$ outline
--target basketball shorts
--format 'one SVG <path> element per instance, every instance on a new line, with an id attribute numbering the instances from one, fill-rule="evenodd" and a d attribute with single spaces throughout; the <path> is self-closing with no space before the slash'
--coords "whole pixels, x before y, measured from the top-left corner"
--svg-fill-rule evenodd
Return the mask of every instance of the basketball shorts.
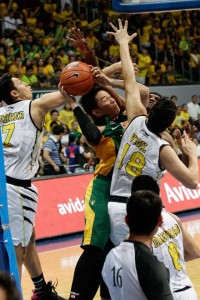
<path id="1" fill-rule="evenodd" d="M 87 245 L 92 245 L 100 248 L 103 250 L 108 240 L 110 231 L 110 222 L 108 212 L 108 203 L 110 191 L 110 181 L 107 181 L 101 178 L 93 178 L 90 182 L 87 188 L 85 196 L 85 225 L 82 246 L 83 247 Z"/>
<path id="2" fill-rule="evenodd" d="M 37 188 L 33 185 L 27 188 L 10 184 L 7 183 L 7 192 L 8 210 L 10 226 L 12 238 L 15 247 L 21 243 L 23 247 L 27 246 L 30 240 L 32 233 L 35 221 L 35 217 L 37 208 L 38 198 L 38 193 Z"/>
<path id="3" fill-rule="evenodd" d="M 114 245 L 116 246 L 126 238 L 129 233 L 129 229 L 125 222 L 126 210 L 126 203 L 110 202 L 108 204 L 108 210 L 110 221 L 110 238 Z"/>
<path id="4" fill-rule="evenodd" d="M 192 287 L 188 289 L 183 291 L 178 292 L 174 292 L 173 295 L 173 299 L 176 300 L 198 300 L 198 298 L 195 290 L 194 287 Z"/>

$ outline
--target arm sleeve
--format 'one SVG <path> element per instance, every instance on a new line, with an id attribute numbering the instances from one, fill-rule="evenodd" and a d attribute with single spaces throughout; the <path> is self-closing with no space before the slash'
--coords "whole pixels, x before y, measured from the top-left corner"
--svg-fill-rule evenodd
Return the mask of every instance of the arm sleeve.
<path id="1" fill-rule="evenodd" d="M 159 262 L 155 256 L 150 253 L 146 253 L 145 257 L 139 250 L 137 254 L 136 265 L 139 282 L 142 288 L 144 293 L 148 300 L 173 300 L 169 285 L 169 274 L 163 263 Z"/>
<path id="2" fill-rule="evenodd" d="M 94 146 L 98 145 L 101 139 L 101 133 L 97 126 L 91 121 L 89 117 L 85 114 L 81 108 L 81 107 L 77 106 L 73 111 L 76 118 L 78 122 L 82 132 L 85 137 L 89 143 L 90 144 L 93 146 Z"/>

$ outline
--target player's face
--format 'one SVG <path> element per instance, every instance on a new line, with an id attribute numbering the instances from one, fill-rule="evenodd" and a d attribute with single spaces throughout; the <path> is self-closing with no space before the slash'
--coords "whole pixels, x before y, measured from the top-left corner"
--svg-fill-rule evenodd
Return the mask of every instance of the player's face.
<path id="1" fill-rule="evenodd" d="M 97 106 L 99 111 L 102 117 L 103 116 L 107 116 L 111 118 L 113 118 L 117 117 L 120 111 L 120 109 L 115 100 L 110 94 L 105 91 L 101 90 L 103 91 L 99 91 L 96 95 Z"/>
<path id="2" fill-rule="evenodd" d="M 157 95 L 152 93 L 150 94 L 149 95 L 149 99 L 147 105 L 147 109 L 149 110 L 159 101 L 160 97 Z"/>
<path id="3" fill-rule="evenodd" d="M 31 100 L 32 98 L 32 90 L 30 85 L 27 84 L 29 83 L 22 82 L 20 79 L 16 78 L 12 78 L 12 80 L 14 83 L 15 88 L 19 95 L 18 94 L 18 99 L 23 100 Z"/>

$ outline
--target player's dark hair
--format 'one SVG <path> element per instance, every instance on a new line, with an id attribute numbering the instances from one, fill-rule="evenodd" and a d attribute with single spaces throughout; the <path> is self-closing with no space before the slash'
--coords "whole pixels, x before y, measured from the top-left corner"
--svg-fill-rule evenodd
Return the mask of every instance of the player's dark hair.
<path id="1" fill-rule="evenodd" d="M 70 132 L 69 135 L 69 144 L 72 143 L 74 143 L 76 140 L 76 135 L 72 132 Z"/>
<path id="2" fill-rule="evenodd" d="M 151 191 L 142 190 L 134 192 L 128 199 L 127 202 L 127 207 L 128 225 L 131 233 L 139 234 L 143 235 L 150 234 L 155 228 L 158 223 L 159 218 L 161 214 L 162 208 L 162 202 L 160 197 L 155 193 Z"/>
<path id="3" fill-rule="evenodd" d="M 12 76 L 9 74 L 7 73 L 0 77 L 0 101 L 4 101 L 8 105 L 13 103 L 14 102 L 12 97 L 11 95 L 11 91 L 15 89 L 16 91 L 16 87 L 14 86 L 14 82 L 12 80 Z"/>
<path id="4" fill-rule="evenodd" d="M 81 105 L 87 114 L 91 116 L 94 119 L 97 117 L 93 115 L 92 111 L 97 108 L 96 94 L 103 89 L 103 88 L 98 85 L 95 85 L 91 91 L 85 95 L 81 97 L 80 102 Z"/>
<path id="5" fill-rule="evenodd" d="M 156 92 L 150 92 L 149 95 L 154 94 L 152 95 L 156 95 L 160 98 L 162 98 L 164 97 L 160 94 Z"/>
<path id="6" fill-rule="evenodd" d="M 64 133 L 64 127 L 61 125 L 55 125 L 52 130 L 52 134 L 59 135 L 59 134 Z"/>
<path id="7" fill-rule="evenodd" d="M 147 128 L 152 132 L 156 134 L 160 133 L 168 128 L 173 122 L 176 116 L 177 107 L 176 106 L 173 101 L 171 101 L 165 98 L 161 98 L 152 108 L 149 113 L 147 121 Z"/>
<path id="8" fill-rule="evenodd" d="M 133 180 L 131 188 L 131 194 L 139 190 L 149 190 L 159 195 L 160 193 L 160 189 L 158 184 L 151 176 L 147 175 L 140 175 L 136 177 Z"/>
<path id="9" fill-rule="evenodd" d="M 50 111 L 50 115 L 51 115 L 56 112 L 57 113 L 59 114 L 59 111 L 55 109 L 53 109 Z"/>
<path id="10" fill-rule="evenodd" d="M 10 275 L 5 272 L 1 271 L 0 272 L 0 288 L 1 288 L 6 291 L 6 299 L 9 300 L 19 300 L 21 299 L 15 283 L 13 279 L 10 276 Z"/>
<path id="11" fill-rule="evenodd" d="M 59 125 L 58 124 L 56 121 L 52 121 L 52 123 L 51 121 L 49 126 L 51 130 L 52 130 L 52 129 L 55 125 Z"/>

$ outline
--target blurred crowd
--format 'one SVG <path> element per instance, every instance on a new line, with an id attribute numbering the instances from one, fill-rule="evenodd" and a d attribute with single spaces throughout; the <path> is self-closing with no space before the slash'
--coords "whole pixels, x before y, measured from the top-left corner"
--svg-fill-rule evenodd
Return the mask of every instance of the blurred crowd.
<path id="1" fill-rule="evenodd" d="M 37 177 L 51 175 L 67 174 L 94 171 L 96 160 L 94 154 L 89 146 L 86 142 L 86 140 L 84 136 L 81 132 L 79 125 L 75 117 L 73 112 L 68 104 L 65 104 L 63 108 L 60 111 L 56 109 L 51 110 L 46 116 L 45 120 L 43 142 L 39 161 L 40 167 L 36 175 Z"/>
<path id="2" fill-rule="evenodd" d="M 12 76 L 20 78 L 34 87 L 41 88 L 56 87 L 59 81 L 61 71 L 65 65 L 73 61 L 84 61 L 83 56 L 66 37 L 69 33 L 70 28 L 80 28 L 97 57 L 101 68 L 119 61 L 119 46 L 113 37 L 106 34 L 109 29 L 109 21 L 115 22 L 119 15 L 111 9 L 111 1 L 101 0 L 92 1 L 86 0 L 57 0 L 14 1 L 1 1 L 0 6 L 1 29 L 0 34 L 0 75 L 8 71 Z M 137 37 L 130 45 L 133 62 L 137 62 L 139 69 L 137 81 L 143 83 L 151 85 L 170 84 L 200 83 L 200 11 L 192 10 L 161 13 L 154 13 L 131 15 L 123 15 L 122 19 L 129 19 L 129 31 L 138 33 Z M 122 76 L 118 74 L 114 76 Z"/>

